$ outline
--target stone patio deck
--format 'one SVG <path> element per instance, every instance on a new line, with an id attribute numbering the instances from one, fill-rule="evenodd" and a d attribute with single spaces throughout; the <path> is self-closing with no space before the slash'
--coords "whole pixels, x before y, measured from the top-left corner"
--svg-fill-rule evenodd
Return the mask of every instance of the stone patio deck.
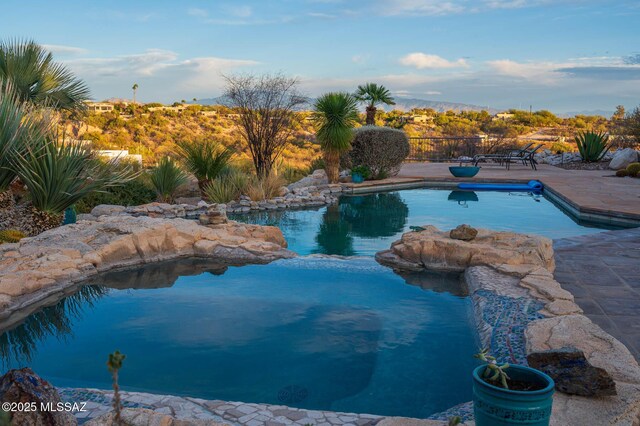
<path id="1" fill-rule="evenodd" d="M 632 178 L 616 178 L 612 170 L 567 170 L 547 165 L 539 165 L 537 172 L 523 165 L 512 165 L 510 171 L 497 164 L 483 164 L 480 172 L 475 178 L 454 178 L 448 171 L 449 163 L 433 163 L 417 162 L 404 164 L 398 176 L 378 181 L 346 185 L 350 189 L 360 190 L 372 187 L 381 187 L 400 184 L 415 185 L 423 182 L 449 184 L 461 182 L 527 182 L 533 179 L 540 180 L 545 186 L 545 190 L 566 203 L 566 207 L 575 215 L 584 220 L 617 221 L 623 221 L 640 226 L 640 179 Z"/>
<path id="2" fill-rule="evenodd" d="M 556 263 L 555 278 L 563 287 L 574 295 L 576 302 L 590 319 L 627 346 L 636 359 L 640 362 L 640 275 L 639 271 L 640 259 L 640 228 L 613 231 L 556 240 L 554 246 Z"/>

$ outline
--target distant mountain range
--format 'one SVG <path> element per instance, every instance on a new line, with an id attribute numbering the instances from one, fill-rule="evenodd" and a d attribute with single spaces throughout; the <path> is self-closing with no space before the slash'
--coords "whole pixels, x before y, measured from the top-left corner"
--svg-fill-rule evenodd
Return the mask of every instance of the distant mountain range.
<path id="1" fill-rule="evenodd" d="M 431 108 L 439 112 L 454 111 L 458 112 L 463 111 L 480 111 L 485 110 L 492 114 L 505 111 L 487 106 L 441 101 L 435 101 L 415 98 L 395 97 L 396 105 L 384 108 L 385 110 L 396 109 L 404 111 L 409 111 L 416 108 L 421 109 Z M 598 115 L 609 118 L 615 112 L 604 110 L 584 110 L 582 111 L 573 111 L 557 114 L 557 116 L 564 118 L 573 117 L 577 115 Z M 196 103 L 203 105 L 228 105 L 228 100 L 224 96 L 213 98 L 198 99 Z M 302 109 L 309 109 L 315 100 L 314 98 L 308 98 L 308 105 Z"/>
<path id="2" fill-rule="evenodd" d="M 486 110 L 493 114 L 501 111 L 491 107 L 459 103 L 426 100 L 422 99 L 398 97 L 395 99 L 396 105 L 385 108 L 386 110 L 395 109 L 406 111 L 416 108 L 431 108 L 439 112 L 445 112 L 451 110 L 458 112 L 461 111 L 477 111 Z M 228 100 L 222 96 L 214 98 L 197 99 L 196 103 L 203 105 L 228 105 Z M 315 100 L 314 98 L 308 98 L 308 105 L 305 109 L 309 108 L 310 106 Z"/>

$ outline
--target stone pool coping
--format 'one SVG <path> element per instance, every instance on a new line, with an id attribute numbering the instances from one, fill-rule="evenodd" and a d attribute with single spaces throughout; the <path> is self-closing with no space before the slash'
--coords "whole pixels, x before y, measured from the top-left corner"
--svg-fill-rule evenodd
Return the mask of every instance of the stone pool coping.
<path id="1" fill-rule="evenodd" d="M 620 342 L 586 317 L 574 301 L 574 296 L 563 288 L 554 278 L 553 250 L 551 240 L 537 236 L 530 236 L 530 244 L 523 244 L 523 234 L 479 230 L 475 239 L 469 242 L 452 239 L 449 234 L 431 226 L 425 226 L 422 231 L 405 233 L 400 240 L 393 243 L 390 250 L 379 252 L 376 257 L 381 263 L 396 269 L 442 269 L 463 271 L 473 305 L 476 324 L 483 347 L 489 348 L 499 361 L 527 365 L 529 356 L 551 350 L 560 351 L 569 347 L 581 350 L 590 366 L 603 369 L 616 382 L 617 396 L 582 397 L 555 392 L 551 425 L 577 425 L 596 424 L 637 425 L 640 421 L 640 366 L 628 349 Z"/>
<path id="2" fill-rule="evenodd" d="M 0 320 L 16 322 L 32 312 L 28 310 L 38 303 L 40 308 L 46 302 L 72 290 L 79 283 L 101 272 L 185 257 L 212 258 L 232 264 L 267 263 L 274 260 L 298 256 L 286 248 L 286 242 L 280 230 L 275 227 L 244 224 L 230 221 L 226 223 L 205 227 L 190 219 L 166 219 L 122 215 L 117 216 L 102 216 L 90 221 L 82 221 L 50 230 L 32 238 L 25 238 L 17 243 L 0 245 Z"/>

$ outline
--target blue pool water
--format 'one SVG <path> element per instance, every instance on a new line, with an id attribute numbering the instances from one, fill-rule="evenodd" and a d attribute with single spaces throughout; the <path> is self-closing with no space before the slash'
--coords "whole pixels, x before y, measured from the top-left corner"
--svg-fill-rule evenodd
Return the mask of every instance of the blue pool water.
<path id="1" fill-rule="evenodd" d="M 603 231 L 603 225 L 579 224 L 544 197 L 528 193 L 480 192 L 421 188 L 417 189 L 352 196 L 341 196 L 339 204 L 315 210 L 279 211 L 269 211 L 229 216 L 235 220 L 252 223 L 275 225 L 282 229 L 290 249 L 300 254 L 319 253 L 341 255 L 373 255 L 378 251 L 386 249 L 412 226 L 433 225 L 441 229 L 449 229 L 463 223 L 476 227 L 541 235 L 554 239 Z"/>
<path id="2" fill-rule="evenodd" d="M 117 349 L 127 355 L 119 380 L 124 389 L 216 399 L 272 403 L 315 409 L 423 417 L 471 399 L 471 376 L 477 344 L 469 299 L 464 296 L 458 277 L 413 272 L 402 277 L 369 258 L 345 260 L 308 258 L 278 261 L 268 265 L 227 267 L 200 260 L 185 260 L 103 275 L 77 293 L 29 317 L 22 325 L 0 335 L 0 349 L 5 367 L 29 366 L 58 386 L 110 388 L 105 362 L 107 354 Z"/>

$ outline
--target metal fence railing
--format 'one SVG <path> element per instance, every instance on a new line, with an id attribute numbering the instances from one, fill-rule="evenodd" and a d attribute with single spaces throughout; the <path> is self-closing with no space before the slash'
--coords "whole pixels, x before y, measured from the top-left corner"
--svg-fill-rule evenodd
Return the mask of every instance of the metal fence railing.
<path id="1" fill-rule="evenodd" d="M 410 149 L 410 153 L 406 160 L 409 161 L 446 161 L 464 156 L 472 157 L 474 155 L 481 153 L 486 153 L 492 147 L 486 142 L 486 138 L 474 137 L 409 137 Z"/>

